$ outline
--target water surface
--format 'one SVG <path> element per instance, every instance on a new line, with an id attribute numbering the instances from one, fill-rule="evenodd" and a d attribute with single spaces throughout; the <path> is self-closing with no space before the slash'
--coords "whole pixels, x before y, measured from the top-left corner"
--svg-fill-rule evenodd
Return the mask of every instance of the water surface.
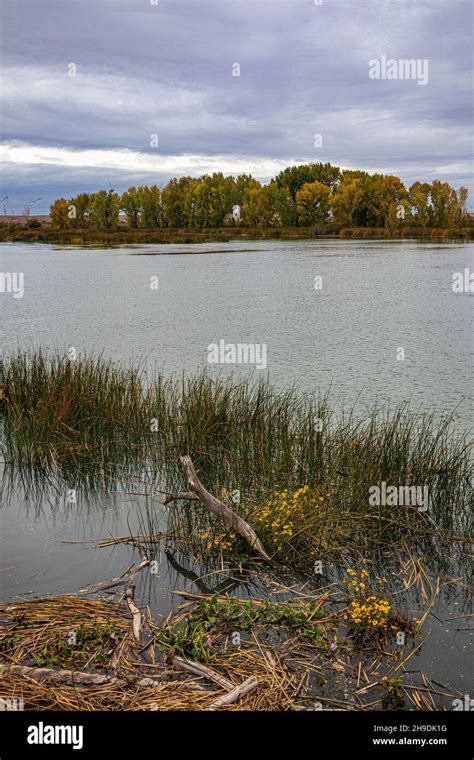
<path id="1" fill-rule="evenodd" d="M 409 400 L 415 408 L 436 412 L 456 410 L 456 425 L 464 430 L 471 426 L 472 300 L 466 295 L 452 292 L 452 274 L 474 266 L 472 244 L 327 240 L 292 242 L 271 241 L 197 245 L 152 245 L 101 249 L 15 244 L 0 244 L 0 272 L 24 272 L 24 296 L 20 300 L 1 292 L 0 349 L 48 348 L 63 350 L 72 345 L 79 354 L 100 352 L 116 361 L 145 358 L 168 373 L 196 370 L 206 365 L 212 371 L 242 373 L 261 372 L 250 366 L 208 366 L 208 345 L 218 341 L 267 344 L 268 375 L 281 388 L 294 383 L 303 391 L 327 391 L 340 404 L 370 409 L 376 399 L 397 402 Z M 76 506 L 68 503 L 67 484 L 58 481 L 33 491 L 17 473 L 0 469 L 0 582 L 3 599 L 70 592 L 122 573 L 136 555 L 128 545 L 97 550 L 95 540 L 137 533 L 144 504 L 151 503 L 163 528 L 166 524 L 158 501 L 127 493 L 125 488 L 80 493 Z M 468 654 L 472 649 L 472 638 L 463 619 L 455 626 L 446 619 L 469 609 L 464 588 L 453 591 L 452 580 L 464 569 L 449 563 L 442 570 L 445 583 L 435 615 L 429 621 L 430 636 L 415 664 L 448 687 L 465 691 L 471 673 Z M 237 575 L 232 571 L 197 581 L 203 570 L 178 555 L 167 554 L 163 543 L 157 550 L 159 575 L 140 578 L 136 596 L 160 615 L 166 615 L 173 603 L 171 588 L 210 592 Z M 237 577 L 235 594 L 259 593 L 259 579 L 250 579 L 248 587 Z M 413 596 L 411 612 L 416 616 L 422 607 Z M 159 290 L 150 289 L 150 278 L 158 276 Z M 315 277 L 322 277 L 322 290 L 315 290 Z M 404 361 L 396 360 L 400 347 L 406 352 Z M 431 571 L 440 573 L 434 556 Z"/>
<path id="2" fill-rule="evenodd" d="M 409 400 L 425 409 L 450 410 L 466 399 L 471 378 L 472 356 L 472 301 L 467 294 L 455 294 L 452 289 L 452 273 L 474 268 L 474 245 L 468 244 L 328 240 L 324 241 L 276 241 L 221 243 L 194 245 L 152 245 L 104 249 L 81 249 L 46 245 L 0 244 L 0 271 L 24 272 L 24 298 L 15 300 L 11 294 L 1 294 L 0 347 L 75 347 L 78 352 L 102 352 L 113 359 L 146 358 L 168 372 L 192 371 L 207 365 L 208 345 L 219 342 L 267 344 L 267 372 L 282 387 L 294 382 L 304 391 L 332 388 L 333 397 L 350 405 L 360 396 L 361 403 L 372 404 L 377 397 L 395 402 Z M 251 372 L 250 365 L 213 366 L 214 371 Z M 158 276 L 159 290 L 150 289 L 150 278 Z M 322 290 L 315 290 L 315 277 L 322 277 Z M 397 360 L 397 350 L 404 349 L 404 361 Z M 465 418 L 468 412 L 467 403 L 460 411 Z"/>

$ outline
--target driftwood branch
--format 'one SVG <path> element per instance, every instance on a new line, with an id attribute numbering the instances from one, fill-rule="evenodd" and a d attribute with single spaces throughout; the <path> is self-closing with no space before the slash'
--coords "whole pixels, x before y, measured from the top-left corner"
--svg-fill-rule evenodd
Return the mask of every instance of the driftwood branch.
<path id="1" fill-rule="evenodd" d="M 199 500 L 198 496 L 197 496 L 190 491 L 186 491 L 184 492 L 180 492 L 172 494 L 168 494 L 163 500 L 163 505 L 167 505 L 172 502 L 178 500 Z"/>
<path id="2" fill-rule="evenodd" d="M 142 625 L 142 616 L 140 611 L 138 607 L 136 606 L 134 598 L 134 585 L 130 584 L 127 588 L 125 594 L 127 604 L 132 614 L 132 630 L 135 641 L 140 645 L 140 637 Z"/>
<path id="3" fill-rule="evenodd" d="M 58 670 L 12 664 L 4 665 L 0 664 L 0 677 L 6 677 L 9 675 L 15 675 L 25 677 L 39 682 L 48 683 L 66 683 L 72 685 L 110 686 L 119 687 L 125 686 L 133 680 L 136 685 L 145 688 L 150 688 L 163 685 L 163 678 L 155 678 L 145 677 L 136 679 L 112 677 L 102 674 L 62 669 Z M 189 684 L 196 688 L 200 689 L 198 684 Z"/>
<path id="4" fill-rule="evenodd" d="M 144 568 L 150 564 L 150 561 L 143 550 L 141 552 L 141 562 L 133 566 L 130 571 L 123 576 L 104 581 L 94 586 L 90 586 L 83 589 L 80 589 L 78 593 L 89 594 L 107 590 L 127 584 L 127 587 L 131 585 L 134 579 Z"/>
<path id="5" fill-rule="evenodd" d="M 33 667 L 14 664 L 0 664 L 0 677 L 21 676 L 38 682 L 55 684 L 62 683 L 75 686 L 112 686 L 120 689 L 130 683 L 130 679 L 112 677 L 102 674 L 61 669 L 57 670 L 47 668 Z M 254 675 L 236 687 L 224 677 L 207 667 L 175 656 L 172 663 L 182 669 L 195 675 L 203 677 L 219 686 L 228 690 L 228 693 L 217 699 L 206 709 L 211 710 L 234 703 L 248 693 L 254 690 L 259 685 Z M 161 678 L 144 677 L 132 680 L 136 685 L 142 688 L 153 688 L 167 683 Z M 188 683 L 188 688 L 194 690 L 205 691 L 204 687 L 196 683 Z"/>
<path id="6" fill-rule="evenodd" d="M 212 710 L 235 703 L 237 701 L 247 694 L 258 688 L 258 680 L 255 676 L 251 676 L 242 683 L 234 688 L 226 694 L 214 701 L 207 710 Z"/>
<path id="7" fill-rule="evenodd" d="M 109 685 L 120 686 L 126 683 L 125 679 L 100 674 L 69 670 L 57 670 L 46 668 L 31 667 L 13 664 L 0 665 L 0 677 L 4 677 L 9 674 L 24 676 L 39 681 L 57 683 L 64 682 L 87 685 Z M 193 662 L 176 656 L 171 661 L 172 665 L 196 676 L 202 677 L 227 691 L 235 689 L 234 685 L 227 679 L 215 671 L 199 663 Z M 164 683 L 163 677 L 159 678 L 145 677 L 133 680 L 138 685 L 144 687 L 152 687 Z"/>
<path id="8" fill-rule="evenodd" d="M 200 500 L 211 512 L 219 517 L 227 527 L 240 535 L 247 543 L 261 558 L 267 562 L 271 560 L 255 533 L 248 523 L 239 516 L 229 507 L 224 504 L 207 491 L 199 479 L 195 471 L 191 458 L 187 455 L 179 457 L 187 481 L 188 491 L 170 495 L 165 500 L 165 504 L 177 499 L 187 499 Z"/>
<path id="9" fill-rule="evenodd" d="M 121 683 L 121 679 L 113 678 L 100 674 L 68 670 L 55 670 L 47 668 L 32 667 L 13 664 L 7 665 L 0 665 L 0 677 L 5 677 L 9 675 L 18 675 L 42 682 L 55 683 L 67 682 L 68 683 L 88 685 L 117 685 Z"/>
<path id="10" fill-rule="evenodd" d="M 227 679 L 215 671 L 201 664 L 187 660 L 178 656 L 174 656 L 171 661 L 171 664 L 195 675 L 204 677 L 205 679 L 214 683 L 220 687 L 225 689 L 228 691 L 234 689 L 234 685 Z"/>

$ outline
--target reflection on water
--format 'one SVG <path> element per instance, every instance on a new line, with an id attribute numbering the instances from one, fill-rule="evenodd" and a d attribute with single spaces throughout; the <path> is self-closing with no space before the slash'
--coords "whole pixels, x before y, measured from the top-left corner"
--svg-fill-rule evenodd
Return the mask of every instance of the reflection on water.
<path id="1" fill-rule="evenodd" d="M 153 533 L 166 532 L 169 518 L 157 495 L 143 490 L 145 486 L 123 483 L 92 487 L 77 483 L 74 490 L 58 476 L 48 476 L 36 470 L 22 470 L 4 466 L 0 467 L 1 541 L 2 567 L 1 586 L 3 599 L 35 594 L 71 593 L 100 581 L 120 575 L 136 557 L 136 550 L 129 543 L 97 548 L 97 543 L 115 538 L 143 535 L 145 515 L 153 511 Z M 152 544 L 147 541 L 148 553 L 157 564 L 158 573 L 143 573 L 137 580 L 137 598 L 150 605 L 157 614 L 166 615 L 173 605 L 172 589 L 192 589 L 202 593 L 222 592 L 226 589 L 242 589 L 244 594 L 254 593 L 259 581 L 237 567 L 220 572 L 198 564 L 195 559 L 177 552 L 172 544 L 165 539 Z"/>
<path id="2" fill-rule="evenodd" d="M 170 372 L 193 371 L 206 365 L 207 345 L 220 340 L 268 344 L 268 371 L 272 382 L 285 389 L 294 382 L 300 391 L 323 392 L 331 385 L 331 396 L 351 406 L 357 401 L 363 412 L 372 408 L 375 398 L 389 398 L 392 404 L 411 399 L 413 407 L 436 412 L 454 409 L 457 429 L 470 428 L 470 409 L 465 400 L 470 381 L 469 348 L 471 344 L 469 298 L 452 292 L 452 274 L 472 265 L 473 245 L 366 241 L 271 241 L 191 246 L 148 246 L 87 251 L 46 246 L 0 245 L 1 269 L 25 272 L 25 296 L 20 303 L 12 299 L 3 301 L 0 348 L 74 346 L 78 352 L 101 352 L 115 361 L 141 356 Z M 171 520 L 155 492 L 162 486 L 154 472 L 140 471 L 136 478 L 111 464 L 105 477 L 92 472 L 72 473 L 67 477 L 0 465 L 0 583 L 2 599 L 74 592 L 120 574 L 139 558 L 138 551 L 124 542 L 98 549 L 97 541 L 138 535 L 152 513 L 154 532 L 167 531 Z M 469 628 L 471 590 L 469 561 L 462 540 L 444 545 L 435 534 L 413 549 L 433 583 L 440 578 L 440 593 L 426 623 L 427 640 L 410 665 L 450 688 L 467 693 L 472 675 L 472 633 Z M 158 572 L 143 571 L 136 579 L 136 599 L 160 619 L 183 601 L 172 590 L 209 594 L 225 591 L 241 596 L 290 596 L 301 588 L 303 579 L 274 572 L 265 575 L 232 566 L 204 565 L 165 539 L 149 547 Z M 394 591 L 404 588 L 399 564 L 384 556 L 373 558 L 373 569 L 385 576 Z M 428 605 L 416 584 L 397 596 L 410 617 L 419 617 Z M 340 580 L 340 568 L 328 566 L 304 588 L 327 586 Z M 233 366 L 219 369 L 247 376 L 252 368 Z M 149 290 L 151 276 L 159 276 L 159 292 Z M 405 348 L 406 361 L 396 362 L 396 350 Z M 322 277 L 322 291 L 314 291 L 315 276 Z"/>
<path id="3" fill-rule="evenodd" d="M 3 466 L 1 472 L 1 586 L 3 599 L 26 598 L 30 595 L 73 593 L 104 580 L 121 575 L 139 556 L 137 549 L 127 543 L 98 548 L 97 544 L 100 540 L 141 535 L 144 515 L 152 509 L 155 517 L 154 532 L 168 530 L 169 518 L 153 489 L 135 484 L 113 482 L 92 488 L 87 484 L 72 490 L 61 478 Z M 148 568 L 136 577 L 136 598 L 141 605 L 149 607 L 159 621 L 183 602 L 183 598 L 171 592 L 175 590 L 191 593 L 230 593 L 242 598 L 249 596 L 281 599 L 327 587 L 342 580 L 341 568 L 326 566 L 323 575 L 316 576 L 310 582 L 282 571 L 263 572 L 227 565 L 212 564 L 204 566 L 188 553 L 177 551 L 173 543 L 165 539 L 148 545 L 149 558 L 155 562 L 153 572 Z M 470 585 L 469 559 L 461 541 L 454 543 L 450 550 L 435 540 L 409 548 L 414 558 L 419 557 L 432 583 L 440 578 L 440 593 L 425 625 L 427 640 L 412 662 L 412 669 L 430 673 L 433 679 L 464 692 L 472 674 L 472 636 L 466 616 L 471 610 L 472 589 Z M 390 590 L 398 591 L 400 607 L 411 617 L 420 617 L 428 605 L 416 584 L 401 594 L 403 587 L 399 561 L 407 561 L 407 556 L 393 557 L 371 557 L 373 573 L 386 577 Z M 349 555 L 340 559 L 342 565 L 351 563 Z"/>

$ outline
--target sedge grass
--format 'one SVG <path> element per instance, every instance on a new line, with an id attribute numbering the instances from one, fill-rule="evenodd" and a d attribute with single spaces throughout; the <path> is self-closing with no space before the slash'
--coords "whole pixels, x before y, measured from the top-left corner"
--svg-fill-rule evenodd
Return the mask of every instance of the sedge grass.
<path id="1" fill-rule="evenodd" d="M 109 480 L 131 477 L 138 481 L 152 471 L 154 483 L 167 490 L 183 490 L 178 457 L 189 453 L 207 489 L 218 495 L 239 492 L 240 504 L 230 503 L 258 528 L 259 537 L 277 558 L 289 557 L 294 565 L 301 557 L 305 566 L 332 550 L 340 550 L 370 536 L 387 545 L 398 535 L 422 531 L 470 534 L 470 450 L 466 435 L 456 430 L 453 416 L 415 413 L 405 403 L 393 409 L 376 407 L 364 417 L 337 412 L 326 396 L 300 394 L 295 387 L 283 392 L 274 388 L 268 378 L 261 380 L 213 376 L 204 371 L 191 375 L 168 377 L 149 370 L 145 364 L 127 365 L 114 363 L 100 356 L 85 356 L 76 360 L 40 351 L 4 355 L 0 364 L 0 383 L 5 386 L 7 398 L 2 419 L 2 459 L 14 465 L 62 473 L 70 481 L 81 473 L 88 481 L 104 472 Z M 168 529 L 187 542 L 208 533 L 211 549 L 222 531 L 213 518 L 194 504 L 171 509 Z M 425 514 L 414 507 L 369 506 L 369 488 L 382 482 L 395 486 L 428 487 L 431 507 Z M 312 497 L 290 536 L 279 523 L 283 492 L 291 495 L 306 487 Z M 149 533 L 157 533 L 153 512 L 148 509 L 142 520 Z M 264 505 L 270 505 L 270 521 L 258 519 Z"/>

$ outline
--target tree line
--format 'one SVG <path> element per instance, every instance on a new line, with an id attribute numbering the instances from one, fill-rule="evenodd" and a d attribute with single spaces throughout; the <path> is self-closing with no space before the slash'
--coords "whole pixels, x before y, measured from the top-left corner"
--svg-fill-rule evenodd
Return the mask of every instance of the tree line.
<path id="1" fill-rule="evenodd" d="M 430 183 L 417 181 L 407 188 L 398 177 L 355 170 L 342 170 L 328 163 L 313 163 L 286 168 L 267 184 L 262 184 L 250 175 L 244 174 L 234 177 L 216 173 L 196 178 L 187 176 L 172 179 L 161 189 L 157 186 L 132 186 L 120 195 L 112 189 L 89 193 L 81 193 L 70 199 L 59 198 L 49 207 L 52 226 L 60 229 L 87 228 L 113 230 L 118 227 L 122 211 L 130 229 L 176 228 L 215 228 L 235 225 L 253 227 L 325 226 L 330 228 L 375 227 L 395 228 L 407 222 L 420 227 L 444 228 L 462 225 L 466 217 L 467 189 L 461 186 L 457 191 L 447 183 L 436 180 Z"/>

